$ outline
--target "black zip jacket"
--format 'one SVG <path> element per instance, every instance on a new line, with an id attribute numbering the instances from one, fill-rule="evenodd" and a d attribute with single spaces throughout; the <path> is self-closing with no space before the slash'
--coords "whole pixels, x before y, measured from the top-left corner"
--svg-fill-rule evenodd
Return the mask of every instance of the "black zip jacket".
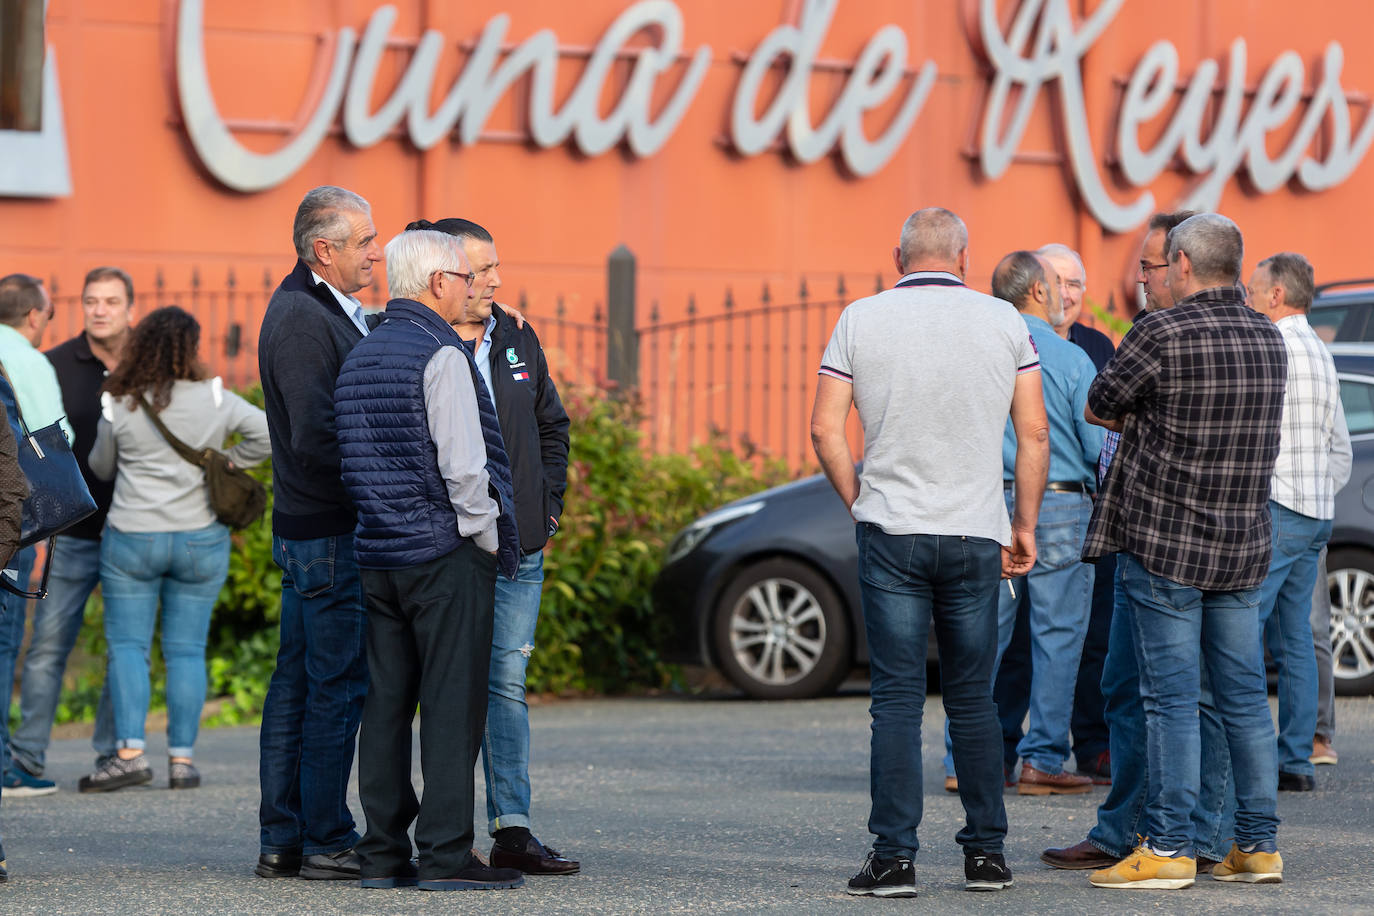
<path id="1" fill-rule="evenodd" d="M 551 376 L 539 339 L 529 323 L 522 329 L 498 306 L 492 310 L 497 322 L 491 332 L 490 373 L 497 414 L 513 477 L 517 524 L 523 555 L 541 550 L 555 530 L 563 509 L 569 441 L 569 420 Z"/>
<path id="2" fill-rule="evenodd" d="M 258 345 L 259 368 L 272 448 L 274 497 L 273 532 L 282 538 L 304 540 L 352 533 L 356 522 L 354 506 L 341 481 L 340 452 L 335 430 L 334 387 L 342 362 L 362 335 L 326 286 L 314 284 L 310 268 L 299 259 L 294 270 L 284 279 L 271 298 L 260 331 Z"/>

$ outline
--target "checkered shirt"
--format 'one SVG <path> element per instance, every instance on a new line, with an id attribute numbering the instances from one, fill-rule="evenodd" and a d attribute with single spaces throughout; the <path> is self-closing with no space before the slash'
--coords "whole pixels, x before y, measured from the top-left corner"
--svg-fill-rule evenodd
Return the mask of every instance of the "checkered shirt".
<path id="1" fill-rule="evenodd" d="M 1100 372 L 1089 391 L 1088 406 L 1103 420 L 1124 419 L 1123 435 L 1095 506 L 1082 554 L 1087 561 L 1121 549 L 1135 555 L 1149 572 L 1190 587 L 1211 591 L 1242 590 L 1260 585 L 1266 574 L 1271 554 L 1270 483 L 1279 446 L 1287 361 L 1283 338 L 1271 321 L 1248 308 L 1239 287 L 1218 287 L 1198 292 L 1169 309 L 1141 317 L 1124 339 L 1113 360 Z"/>
<path id="2" fill-rule="evenodd" d="M 1283 336 L 1288 358 L 1288 372 L 1281 430 L 1280 448 L 1272 481 L 1271 499 L 1302 516 L 1325 520 L 1334 518 L 1336 491 L 1343 482 L 1333 479 L 1331 453 L 1335 447 L 1339 404 L 1339 382 L 1331 354 L 1311 327 L 1305 314 L 1287 316 L 1274 324 Z"/>

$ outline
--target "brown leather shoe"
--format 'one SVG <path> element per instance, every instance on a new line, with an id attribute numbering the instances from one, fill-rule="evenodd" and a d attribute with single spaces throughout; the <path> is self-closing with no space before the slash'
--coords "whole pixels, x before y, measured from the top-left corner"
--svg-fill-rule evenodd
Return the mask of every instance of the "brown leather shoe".
<path id="1" fill-rule="evenodd" d="M 491 867 L 516 869 L 526 874 L 537 875 L 565 875 L 577 873 L 580 868 L 580 862 L 565 858 L 554 849 L 543 844 L 536 838 L 531 835 L 523 850 L 510 850 L 498 844 L 493 845 L 490 856 Z"/>
<path id="2" fill-rule="evenodd" d="M 1023 765 L 1017 789 L 1019 795 L 1080 794 L 1090 792 L 1092 788 L 1092 781 L 1089 777 L 1063 772 L 1053 775 L 1040 771 L 1028 763 Z"/>
<path id="3" fill-rule="evenodd" d="M 1054 868 L 1068 870 L 1083 870 L 1109 868 L 1121 860 L 1104 852 L 1086 840 L 1065 848 L 1050 848 L 1043 851 L 1040 860 Z"/>
<path id="4" fill-rule="evenodd" d="M 958 781 L 956 776 L 946 776 L 944 782 L 944 790 L 951 793 L 958 793 Z"/>
<path id="5" fill-rule="evenodd" d="M 1313 740 L 1313 752 L 1308 759 L 1315 765 L 1336 765 L 1338 761 L 1338 755 L 1329 741 L 1318 736 Z"/>

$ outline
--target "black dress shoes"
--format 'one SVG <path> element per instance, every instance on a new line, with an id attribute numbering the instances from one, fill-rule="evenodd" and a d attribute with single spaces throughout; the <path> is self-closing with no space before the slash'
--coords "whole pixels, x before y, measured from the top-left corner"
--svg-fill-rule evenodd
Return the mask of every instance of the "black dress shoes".
<path id="1" fill-rule="evenodd" d="M 1278 791 L 1295 791 L 1300 792 L 1313 791 L 1315 787 L 1315 777 L 1308 775 L 1280 771 L 1278 775 Z"/>
<path id="2" fill-rule="evenodd" d="M 257 875 L 264 878 L 289 878 L 296 877 L 300 872 L 302 858 L 299 853 L 282 853 L 280 854 L 260 854 L 257 865 L 254 870 Z"/>
<path id="3" fill-rule="evenodd" d="M 491 866 L 498 868 L 513 868 L 530 875 L 565 875 L 577 873 L 580 868 L 580 862 L 565 858 L 554 849 L 543 844 L 531 835 L 520 850 L 509 849 L 498 843 L 493 845 L 490 857 Z"/>
<path id="4" fill-rule="evenodd" d="M 311 880 L 361 880 L 361 861 L 353 847 L 330 854 L 319 854 L 306 856 L 302 859 L 299 870 L 299 878 Z"/>

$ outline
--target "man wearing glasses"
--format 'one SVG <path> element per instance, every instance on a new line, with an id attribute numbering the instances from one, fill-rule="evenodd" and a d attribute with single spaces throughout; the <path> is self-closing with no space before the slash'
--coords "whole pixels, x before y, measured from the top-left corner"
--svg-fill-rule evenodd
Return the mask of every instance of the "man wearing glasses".
<path id="1" fill-rule="evenodd" d="M 520 871 L 487 866 L 473 855 L 474 770 L 484 731 L 496 574 L 512 577 L 520 560 L 510 470 L 494 408 L 468 351 L 453 327 L 461 318 L 472 287 L 472 271 L 454 238 L 444 233 L 423 230 L 402 232 L 385 247 L 390 300 L 381 322 L 344 360 L 335 391 L 335 412 L 343 481 L 357 508 L 355 548 L 368 605 L 367 656 L 371 678 L 359 743 L 359 790 L 368 828 L 358 847 L 362 886 L 386 888 L 412 884 L 433 891 L 508 888 L 524 883 Z M 423 798 L 418 800 L 411 778 L 412 724 L 418 704 L 421 709 L 420 737 Z M 419 868 L 412 865 L 409 829 L 413 821 Z"/>
<path id="2" fill-rule="evenodd" d="M 482 744 L 487 793 L 488 832 L 494 839 L 490 863 L 537 875 L 564 875 L 578 872 L 580 863 L 543 844 L 531 831 L 530 740 L 529 717 L 525 696 L 526 671 L 534 646 L 543 582 L 543 548 L 558 528 L 566 482 L 569 422 L 534 329 L 521 323 L 509 307 L 494 305 L 496 290 L 500 287 L 499 260 L 491 233 L 481 226 L 466 219 L 450 218 L 431 224 L 421 219 L 407 228 L 432 228 L 457 238 L 475 276 L 456 330 L 473 351 L 476 365 L 494 401 L 512 470 L 521 555 L 519 568 L 513 580 L 497 579 L 486 732 Z"/>

